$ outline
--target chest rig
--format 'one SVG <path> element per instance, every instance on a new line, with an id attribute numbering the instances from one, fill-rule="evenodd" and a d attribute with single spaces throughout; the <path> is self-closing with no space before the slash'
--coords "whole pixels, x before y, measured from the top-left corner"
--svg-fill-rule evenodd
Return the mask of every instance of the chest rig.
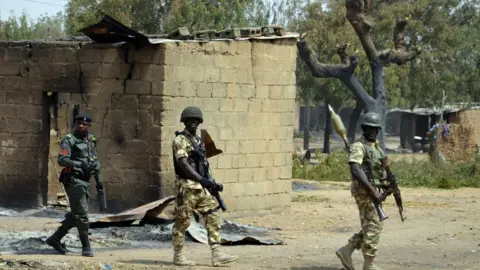
<path id="1" fill-rule="evenodd" d="M 382 185 L 381 179 L 385 179 L 384 173 L 384 169 L 382 166 L 381 159 L 384 155 L 383 151 L 376 146 L 378 145 L 371 146 L 363 142 L 362 142 L 365 152 L 362 164 L 362 168 L 367 176 L 369 181 L 376 186 Z"/>
<path id="2" fill-rule="evenodd" d="M 206 155 L 206 150 L 202 139 L 200 137 L 200 142 L 198 143 L 193 139 L 191 135 L 186 133 L 183 131 L 180 132 L 176 131 L 175 136 L 183 135 L 190 143 L 193 148 L 189 154 L 187 161 L 202 177 L 208 177 L 209 164 Z M 183 172 L 175 158 L 175 153 L 173 153 L 174 167 L 176 175 L 181 178 L 185 179 L 189 178 Z"/>

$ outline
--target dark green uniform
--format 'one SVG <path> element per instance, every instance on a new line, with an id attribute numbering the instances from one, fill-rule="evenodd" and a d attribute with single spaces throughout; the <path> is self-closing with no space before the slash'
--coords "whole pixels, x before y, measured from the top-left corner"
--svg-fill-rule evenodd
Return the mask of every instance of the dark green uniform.
<path id="1" fill-rule="evenodd" d="M 86 164 L 95 163 L 96 177 L 100 177 L 99 168 L 100 165 L 97 159 L 96 150 L 96 139 L 93 133 L 90 132 L 87 139 L 81 138 L 72 133 L 67 134 L 61 143 L 61 152 L 57 159 L 60 166 L 65 167 L 71 170 L 70 177 L 64 180 L 64 183 L 69 200 L 72 214 L 74 218 L 86 223 L 88 223 L 88 200 L 90 196 L 90 179 L 93 172 L 84 171 L 82 167 L 82 163 Z"/>
<path id="2" fill-rule="evenodd" d="M 64 245 L 59 242 L 65 236 L 71 228 L 77 227 L 82 245 L 82 255 L 87 256 L 93 256 L 90 246 L 88 235 L 89 224 L 88 217 L 88 202 L 90 195 L 90 179 L 93 174 L 97 182 L 97 189 L 103 189 L 100 172 L 100 164 L 97 157 L 96 148 L 97 141 L 94 134 L 90 132 L 85 136 L 79 135 L 75 132 L 71 132 L 65 136 L 61 142 L 60 151 L 58 158 L 59 165 L 63 167 L 62 173 L 60 181 L 63 182 L 70 204 L 71 212 L 67 213 L 61 225 L 57 230 L 45 243 L 53 247 L 58 251 L 64 255 L 67 251 Z"/>

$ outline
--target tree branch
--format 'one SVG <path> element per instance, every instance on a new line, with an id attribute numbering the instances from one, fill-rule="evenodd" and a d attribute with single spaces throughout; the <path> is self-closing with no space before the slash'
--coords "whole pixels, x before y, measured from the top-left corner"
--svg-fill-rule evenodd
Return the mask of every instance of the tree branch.
<path id="1" fill-rule="evenodd" d="M 303 38 L 300 38 L 299 42 L 297 42 L 297 46 L 299 53 L 300 58 L 305 61 L 307 65 L 311 71 L 314 77 L 321 78 L 330 78 L 328 77 L 340 78 L 348 74 L 353 74 L 354 71 L 358 64 L 358 56 L 351 56 L 348 63 L 333 65 L 320 63 L 314 53 L 311 51 L 306 42 Z"/>
<path id="2" fill-rule="evenodd" d="M 398 65 L 401 65 L 416 58 L 422 51 L 418 48 L 414 47 L 412 51 L 407 51 L 405 45 L 405 28 L 407 24 L 407 18 L 402 18 L 398 16 L 396 22 L 394 29 L 393 37 L 394 41 L 395 49 L 384 50 L 380 53 L 379 57 L 384 64 L 394 63 Z"/>
<path id="3" fill-rule="evenodd" d="M 343 77 L 342 80 L 344 83 L 351 91 L 354 95 L 357 103 L 370 104 L 373 100 L 367 93 L 354 74 L 350 74 L 348 77 L 352 78 Z M 347 51 L 347 47 L 349 46 L 349 42 L 345 44 L 341 44 L 336 46 L 336 52 L 339 56 L 343 64 L 348 64 L 349 58 Z"/>
<path id="4" fill-rule="evenodd" d="M 363 86 L 359 81 L 354 74 L 350 74 L 350 75 L 340 78 L 350 91 L 354 94 L 356 99 L 360 102 L 363 108 L 365 108 L 375 106 L 376 102 L 375 99 L 370 96 L 365 90 Z"/>
<path id="5" fill-rule="evenodd" d="M 329 65 L 320 63 L 309 48 L 302 35 L 297 45 L 299 52 L 300 58 L 306 62 L 313 76 L 319 78 L 326 78 L 333 77 L 341 80 L 354 95 L 356 99 L 360 101 L 363 107 L 369 106 L 371 107 L 375 105 L 375 101 L 365 90 L 354 74 L 354 71 L 358 64 L 358 56 L 350 56 L 348 65 L 347 63 L 336 65 Z M 341 49 L 336 52 L 341 54 L 342 62 L 347 58 L 346 50 Z"/>
<path id="6" fill-rule="evenodd" d="M 376 60 L 378 57 L 378 52 L 374 44 L 371 36 L 370 31 L 373 25 L 371 21 L 367 19 L 367 14 L 372 4 L 371 5 L 372 0 L 346 0 L 346 16 L 348 20 L 354 29 L 358 36 L 369 60 L 372 61 Z"/>
<path id="7" fill-rule="evenodd" d="M 348 59 L 349 59 L 348 55 L 346 51 L 348 46 L 349 46 L 349 43 L 344 43 L 346 44 L 340 44 L 336 46 L 336 52 L 339 56 L 343 64 L 348 64 Z"/>

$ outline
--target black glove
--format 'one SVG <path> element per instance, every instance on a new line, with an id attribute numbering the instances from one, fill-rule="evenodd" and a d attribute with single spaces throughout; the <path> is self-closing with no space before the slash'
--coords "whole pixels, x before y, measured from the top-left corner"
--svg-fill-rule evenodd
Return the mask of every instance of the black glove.
<path id="1" fill-rule="evenodd" d="M 95 165 L 94 163 L 90 163 L 83 161 L 81 161 L 81 166 L 82 172 L 86 175 L 90 175 L 93 170 L 95 169 Z"/>
<path id="2" fill-rule="evenodd" d="M 96 186 L 97 192 L 100 192 L 104 190 L 104 188 L 103 183 L 99 182 L 97 182 Z"/>
<path id="3" fill-rule="evenodd" d="M 211 180 L 206 178 L 202 178 L 200 181 L 201 185 L 205 188 L 209 189 L 211 188 L 215 188 L 216 184 L 212 181 Z"/>
<path id="4" fill-rule="evenodd" d="M 223 185 L 220 183 L 216 183 L 216 189 L 218 192 L 222 192 L 223 190 Z"/>

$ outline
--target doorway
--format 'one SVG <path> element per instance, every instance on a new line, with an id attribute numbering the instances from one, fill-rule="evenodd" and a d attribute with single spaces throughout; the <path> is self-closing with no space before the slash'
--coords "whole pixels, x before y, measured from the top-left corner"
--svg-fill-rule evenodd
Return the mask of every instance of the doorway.
<path id="1" fill-rule="evenodd" d="M 44 135 L 48 144 L 46 152 L 48 163 L 48 171 L 45 173 L 47 180 L 46 196 L 49 203 L 50 204 L 63 201 L 66 203 L 63 185 L 58 180 L 62 168 L 58 164 L 57 160 L 61 141 L 66 134 L 72 129 L 74 116 L 75 112 L 78 112 L 79 105 L 71 104 L 70 99 L 70 93 L 46 92 L 44 96 L 46 100 L 44 109 L 48 112 L 44 118 L 45 129 L 47 134 Z M 61 204 L 57 206 L 63 206 Z"/>

